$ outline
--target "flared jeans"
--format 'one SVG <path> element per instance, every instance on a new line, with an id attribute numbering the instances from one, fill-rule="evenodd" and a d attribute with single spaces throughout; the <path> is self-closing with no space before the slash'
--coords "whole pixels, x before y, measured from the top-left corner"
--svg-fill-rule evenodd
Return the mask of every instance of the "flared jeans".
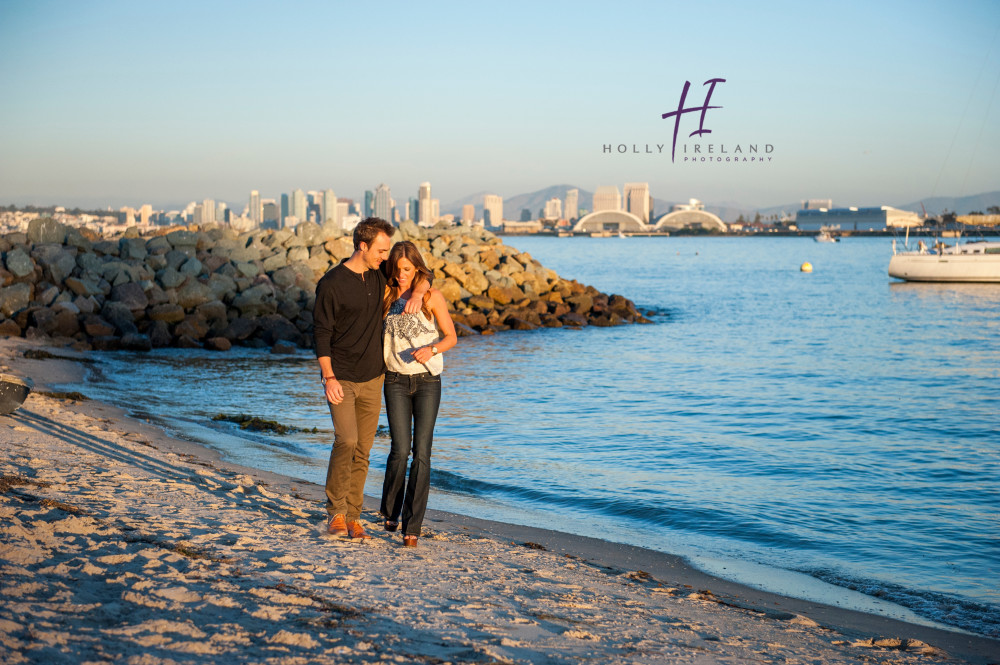
<path id="1" fill-rule="evenodd" d="M 387 372 L 385 376 L 384 389 L 385 404 L 391 437 L 391 446 L 386 465 L 380 512 L 389 520 L 402 521 L 403 534 L 419 536 L 427 505 L 430 481 L 430 461 L 434 428 L 441 398 L 441 377 L 426 373 L 411 375 Z M 407 476 L 407 464 L 412 452 L 412 459 Z"/>

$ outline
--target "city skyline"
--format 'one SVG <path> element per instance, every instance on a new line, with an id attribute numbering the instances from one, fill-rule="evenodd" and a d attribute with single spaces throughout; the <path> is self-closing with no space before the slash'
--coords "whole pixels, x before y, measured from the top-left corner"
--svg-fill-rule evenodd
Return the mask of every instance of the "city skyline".
<path id="1" fill-rule="evenodd" d="M 212 199 L 244 207 L 249 192 L 333 191 L 358 201 L 380 182 L 409 199 L 423 182 L 434 182 L 435 197 L 446 205 L 479 191 L 505 198 L 565 181 L 590 190 L 612 183 L 647 182 L 657 197 L 764 208 L 821 196 L 858 205 L 892 204 L 937 196 L 957 197 L 999 189 L 994 155 L 1000 150 L 1000 5 L 973 1 L 950 8 L 926 3 L 847 3 L 830 10 L 776 2 L 750 7 L 724 1 L 681 8 L 657 3 L 533 5 L 515 3 L 499 17 L 465 5 L 441 3 L 425 8 L 389 4 L 394 20 L 375 39 L 362 28 L 371 19 L 363 7 L 300 3 L 277 9 L 260 3 L 141 5 L 121 2 L 77 3 L 41 0 L 0 5 L 0 202 L 27 205 L 176 207 L 186 201 Z M 675 110 L 686 81 L 690 83 L 686 106 L 704 104 L 707 79 L 726 79 L 715 86 L 703 125 L 711 134 L 688 136 L 700 126 L 694 112 L 680 119 L 675 159 L 671 158 L 673 122 L 661 116 Z M 683 162 L 699 145 L 702 156 L 771 145 L 770 162 Z M 642 15 L 648 38 L 637 39 L 631 30 L 609 27 L 608 15 Z M 412 34 L 435 34 L 435 39 L 412 42 Z"/>

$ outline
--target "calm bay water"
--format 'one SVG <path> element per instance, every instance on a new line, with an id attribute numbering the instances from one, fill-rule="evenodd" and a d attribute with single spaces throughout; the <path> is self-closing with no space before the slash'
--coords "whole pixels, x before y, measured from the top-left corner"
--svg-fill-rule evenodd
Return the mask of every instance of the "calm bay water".
<path id="1" fill-rule="evenodd" d="M 1000 636 L 1000 321 L 1000 285 L 897 284 L 885 275 L 891 246 L 888 239 L 847 239 L 834 245 L 799 238 L 506 238 L 560 274 L 630 298 L 656 322 L 652 325 L 517 332 L 463 339 L 447 354 L 443 401 L 434 443 L 431 508 L 589 535 L 682 554 L 707 571 L 794 595 Z M 161 418 L 171 427 L 220 449 L 235 461 L 323 483 L 332 433 L 312 354 L 284 357 L 237 348 L 228 354 L 173 349 L 147 354 L 104 354 L 86 387 L 90 394 Z M 281 437 L 248 435 L 209 419 L 217 413 L 248 413 L 319 431 Z M 367 493 L 379 497 L 388 440 L 376 439 Z M 812 275 L 798 271 L 804 260 L 815 265 Z"/>

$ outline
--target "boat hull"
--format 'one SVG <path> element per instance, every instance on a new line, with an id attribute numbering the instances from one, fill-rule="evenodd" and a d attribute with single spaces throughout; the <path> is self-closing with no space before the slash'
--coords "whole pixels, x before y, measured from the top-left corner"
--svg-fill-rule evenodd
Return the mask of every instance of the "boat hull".
<path id="1" fill-rule="evenodd" d="M 6 415 L 12 413 L 24 402 L 31 390 L 30 383 L 18 377 L 8 374 L 0 374 L 0 415 Z"/>
<path id="2" fill-rule="evenodd" d="M 896 254 L 889 260 L 888 276 L 908 281 L 929 282 L 1000 282 L 1000 254 Z"/>

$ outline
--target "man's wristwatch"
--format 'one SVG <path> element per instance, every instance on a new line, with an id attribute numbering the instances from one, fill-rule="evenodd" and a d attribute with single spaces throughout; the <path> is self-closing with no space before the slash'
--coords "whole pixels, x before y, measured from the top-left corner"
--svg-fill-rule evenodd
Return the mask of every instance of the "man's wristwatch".
<path id="1" fill-rule="evenodd" d="M 436 346 L 437 345 L 432 345 L 431 350 L 433 355 L 436 355 L 440 353 L 440 352 Z"/>
<path id="2" fill-rule="evenodd" d="M 334 376 L 331 376 L 327 377 L 322 377 L 321 380 L 321 384 L 325 386 L 325 384 L 329 381 L 335 380 L 337 378 Z"/>

